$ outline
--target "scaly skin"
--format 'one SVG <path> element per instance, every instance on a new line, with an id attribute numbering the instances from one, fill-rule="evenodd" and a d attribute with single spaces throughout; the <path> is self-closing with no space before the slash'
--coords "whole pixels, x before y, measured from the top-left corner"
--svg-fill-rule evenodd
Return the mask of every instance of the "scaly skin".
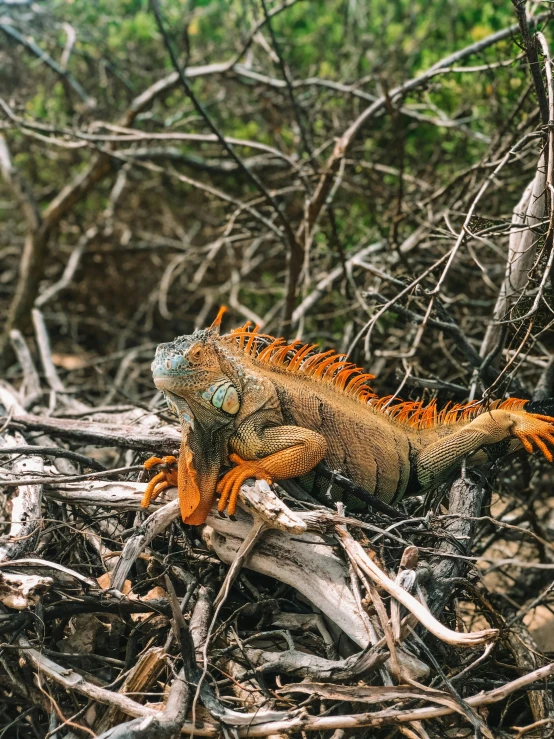
<path id="1" fill-rule="evenodd" d="M 476 462 L 523 447 L 530 453 L 536 445 L 551 462 L 553 457 L 546 444 L 554 442 L 554 418 L 523 411 L 524 401 L 512 400 L 483 407 L 476 404 L 456 407 L 438 414 L 435 407 L 376 398 L 366 383 L 371 377 L 330 351 L 320 355 L 294 341 L 293 345 L 248 330 L 247 326 L 220 337 L 218 317 L 212 327 L 158 346 L 152 368 L 155 385 L 163 391 L 170 407 L 178 416 L 184 433 L 176 472 L 174 458 L 153 458 L 146 463 L 148 470 L 162 460 L 167 468 L 152 479 L 141 503 L 146 507 L 164 487 L 177 484 L 183 522 L 196 525 L 205 522 L 216 492 L 220 493 L 218 510 L 234 513 L 240 487 L 248 477 L 272 481 L 305 475 L 321 460 L 388 503 L 433 487 L 466 458 Z M 218 483 L 221 468 L 230 463 L 234 465 Z"/>

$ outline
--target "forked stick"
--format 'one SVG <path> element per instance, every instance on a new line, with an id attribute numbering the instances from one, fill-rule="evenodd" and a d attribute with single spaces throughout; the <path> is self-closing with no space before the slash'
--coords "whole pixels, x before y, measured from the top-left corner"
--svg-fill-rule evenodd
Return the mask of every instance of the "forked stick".
<path id="1" fill-rule="evenodd" d="M 487 642 L 495 638 L 499 633 L 497 629 L 486 629 L 479 631 L 464 633 L 452 631 L 437 620 L 422 604 L 385 574 L 370 558 L 366 552 L 358 542 L 354 540 L 344 527 L 336 526 L 337 535 L 347 554 L 366 575 L 374 581 L 377 585 L 385 590 L 409 610 L 426 629 L 443 641 L 454 646 L 473 647 Z"/>

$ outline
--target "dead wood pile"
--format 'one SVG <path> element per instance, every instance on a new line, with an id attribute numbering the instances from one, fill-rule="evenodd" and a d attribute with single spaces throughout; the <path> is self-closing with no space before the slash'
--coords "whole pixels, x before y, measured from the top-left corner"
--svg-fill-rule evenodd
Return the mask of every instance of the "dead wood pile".
<path id="1" fill-rule="evenodd" d="M 30 407 L 41 394 L 37 373 L 21 335 L 12 336 L 26 378 L 19 392 L 4 381 L 0 386 L 2 503 L 6 525 L 0 544 L 0 600 L 2 723 L 5 736 L 75 737 L 89 735 L 109 737 L 200 736 L 281 736 L 362 737 L 399 731 L 409 737 L 483 735 L 510 729 L 520 736 L 546 736 L 554 718 L 554 704 L 551 689 L 554 665 L 543 652 L 554 649 L 549 603 L 554 569 L 552 507 L 494 494 L 482 479 L 465 474 L 450 487 L 448 505 L 411 500 L 394 518 L 376 510 L 354 517 L 308 501 L 290 484 L 276 496 L 264 482 L 243 488 L 237 520 L 211 515 L 202 529 L 182 526 L 173 489 L 146 514 L 139 506 L 145 483 L 140 464 L 151 452 L 172 453 L 179 444 L 179 431 L 156 413 L 137 406 L 90 408 L 72 399 L 43 353 L 50 389 L 50 408 Z"/>

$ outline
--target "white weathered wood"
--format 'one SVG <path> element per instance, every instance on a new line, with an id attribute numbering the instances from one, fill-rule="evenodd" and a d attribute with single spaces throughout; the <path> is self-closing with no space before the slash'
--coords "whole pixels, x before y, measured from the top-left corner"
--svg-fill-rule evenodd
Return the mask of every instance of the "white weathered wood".
<path id="1" fill-rule="evenodd" d="M 14 492 L 11 498 L 11 525 L 7 536 L 3 537 L 0 544 L 0 562 L 8 561 L 22 555 L 26 551 L 33 548 L 34 540 L 34 533 L 40 528 L 42 519 L 41 515 L 42 485 L 23 485 L 13 488 Z M 15 475 L 35 476 L 44 472 L 44 461 L 42 457 L 37 455 L 12 454 L 8 456 L 13 460 L 12 471 Z M 0 438 L 0 446 L 27 446 L 26 441 L 18 432 L 4 433 Z M 17 399 L 10 395 L 6 388 L 2 388 L 0 401 L 10 411 L 17 406 Z M 12 406 L 7 405 L 11 400 Z"/>
<path id="2" fill-rule="evenodd" d="M 262 520 L 267 527 L 293 534 L 303 534 L 307 529 L 306 523 L 281 500 L 274 492 L 269 484 L 264 480 L 257 480 L 252 484 L 246 484 L 242 486 L 239 498 L 243 508 L 252 515 Z"/>
<path id="3" fill-rule="evenodd" d="M 474 632 L 456 632 L 449 629 L 442 624 L 432 615 L 430 611 L 405 590 L 392 580 L 378 565 L 373 562 L 358 542 L 353 539 L 343 527 L 337 525 L 336 529 L 342 543 L 348 555 L 367 576 L 396 599 L 416 617 L 421 624 L 438 638 L 452 645 L 467 647 L 473 647 L 490 641 L 498 635 L 498 629 L 485 629 Z"/>
<path id="4" fill-rule="evenodd" d="M 4 572 L 0 569 L 0 601 L 9 608 L 19 610 L 23 610 L 36 605 L 40 598 L 53 584 L 52 578 L 35 575 L 20 574 Z"/>
<path id="5" fill-rule="evenodd" d="M 493 313 L 493 319 L 489 324 L 480 349 L 480 356 L 485 357 L 495 345 L 498 340 L 501 328 L 500 321 L 506 319 L 510 310 L 521 296 L 529 280 L 529 272 L 536 258 L 537 245 L 541 242 L 541 235 L 534 230 L 545 218 L 547 204 L 546 193 L 546 171 L 545 152 L 540 156 L 534 178 L 527 186 L 520 200 L 513 210 L 504 280 L 501 286 Z"/>
<path id="6" fill-rule="evenodd" d="M 358 606 L 349 586 L 349 575 L 345 563 L 334 553 L 332 545 L 319 534 L 309 532 L 292 537 L 276 530 L 267 532 L 248 560 L 246 567 L 275 578 L 297 589 L 335 623 L 356 643 L 363 648 L 370 642 L 365 620 L 358 612 Z M 55 499 L 80 504 L 109 506 L 126 509 L 138 509 L 146 484 L 97 482 L 53 485 L 46 493 Z M 251 530 L 252 518 L 238 509 L 236 521 L 220 517 L 214 508 L 208 517 L 204 537 L 223 562 L 232 563 L 241 544 Z M 121 563 L 114 571 L 113 583 L 116 588 L 138 555 L 156 535 L 165 529 L 179 514 L 178 501 L 174 500 L 164 506 L 154 511 L 143 524 L 139 532 L 126 543 Z M 164 500 L 176 495 L 175 488 L 164 492 Z"/>
<path id="7" fill-rule="evenodd" d="M 0 562 L 0 574 L 6 570 L 27 570 L 29 574 L 37 574 L 52 579 L 57 585 L 61 585 L 67 587 L 74 585 L 76 581 L 81 583 L 89 589 L 98 590 L 98 583 L 93 579 L 85 576 L 75 570 L 43 558 L 30 557 L 26 557 L 21 559 L 13 559 L 7 562 Z"/>
<path id="8" fill-rule="evenodd" d="M 355 643 L 364 648 L 369 644 L 369 636 L 365 622 L 358 612 L 357 604 L 349 586 L 349 576 L 344 562 L 336 556 L 330 543 L 318 534 L 311 532 L 291 538 L 277 531 L 268 531 L 250 555 L 246 567 L 279 580 L 297 589 L 312 603 L 341 628 Z M 214 551 L 221 560 L 228 564 L 233 562 L 243 540 L 250 530 L 250 521 L 243 512 L 237 512 L 237 520 L 221 519 L 216 521 L 214 516 L 210 516 L 202 535 L 207 546 Z"/>
<path id="9" fill-rule="evenodd" d="M 101 481 L 96 481 L 59 483 L 48 487 L 46 494 L 51 499 L 71 504 L 100 506 L 112 509 L 129 510 L 141 510 L 141 498 L 148 484 L 135 482 Z M 176 489 L 172 488 L 161 493 L 157 499 L 151 503 L 150 510 L 155 510 L 176 498 Z"/>

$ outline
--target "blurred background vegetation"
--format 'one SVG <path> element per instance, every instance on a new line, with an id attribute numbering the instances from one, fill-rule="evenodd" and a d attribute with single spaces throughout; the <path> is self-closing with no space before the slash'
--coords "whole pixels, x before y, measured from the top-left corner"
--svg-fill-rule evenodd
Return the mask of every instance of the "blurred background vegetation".
<path id="1" fill-rule="evenodd" d="M 152 393 L 147 368 L 155 344 L 210 322 L 220 304 L 230 305 L 227 327 L 253 320 L 272 333 L 283 332 L 353 352 L 356 358 L 380 376 L 379 391 L 395 392 L 418 327 L 406 311 L 425 314 L 427 290 L 435 286 L 440 270 L 431 270 L 395 309 L 382 314 L 364 347 L 363 328 L 378 306 L 373 293 L 389 297 L 426 271 L 453 246 L 473 199 L 502 156 L 540 125 L 537 101 L 518 31 L 470 55 L 403 96 L 390 101 L 362 128 L 342 160 L 330 198 L 309 236 L 299 244 L 303 266 L 295 285 L 295 306 L 300 305 L 326 276 L 339 269 L 302 316 L 282 323 L 290 253 L 282 223 L 298 232 L 336 141 L 367 106 L 446 57 L 517 23 L 513 5 L 499 0 L 393 0 L 289 0 L 285 3 L 242 0 L 165 0 L 160 4 L 164 25 L 196 99 L 220 133 L 234 143 L 234 151 L 280 206 L 282 218 L 217 140 L 180 82 L 147 0 L 49 1 L 43 2 L 0 2 L 0 130 L 11 159 L 12 177 L 0 178 L 0 313 L 5 328 L 20 328 L 32 343 L 31 306 L 41 309 L 49 332 L 54 358 L 71 388 L 103 398 L 122 392 Z M 512 210 L 535 171 L 544 140 L 539 136 L 526 143 L 491 182 L 471 221 L 483 232 L 464 244 L 447 275 L 442 295 L 444 314 L 430 313 L 436 320 L 453 320 L 477 352 L 490 319 L 504 272 Z M 429 324 L 412 352 L 404 395 L 423 392 L 414 378 L 442 378 L 465 395 L 474 369 L 453 335 Z M 506 352 L 525 338 L 525 361 L 518 370 L 519 385 L 532 387 L 551 350 L 547 315 L 530 327 L 528 322 L 511 325 Z M 14 183 L 30 193 L 39 216 L 50 216 L 31 275 L 30 295 L 13 321 L 23 249 L 31 223 Z M 5 336 L 2 364 L 12 378 L 20 373 Z M 363 265 L 348 267 L 347 260 L 365 247 L 371 247 Z M 136 102 L 161 79 L 166 81 L 144 106 Z M 61 215 L 55 210 L 68 192 L 73 192 Z M 57 284 L 70 265 L 68 284 Z M 538 23 L 548 37 L 548 17 Z"/>

